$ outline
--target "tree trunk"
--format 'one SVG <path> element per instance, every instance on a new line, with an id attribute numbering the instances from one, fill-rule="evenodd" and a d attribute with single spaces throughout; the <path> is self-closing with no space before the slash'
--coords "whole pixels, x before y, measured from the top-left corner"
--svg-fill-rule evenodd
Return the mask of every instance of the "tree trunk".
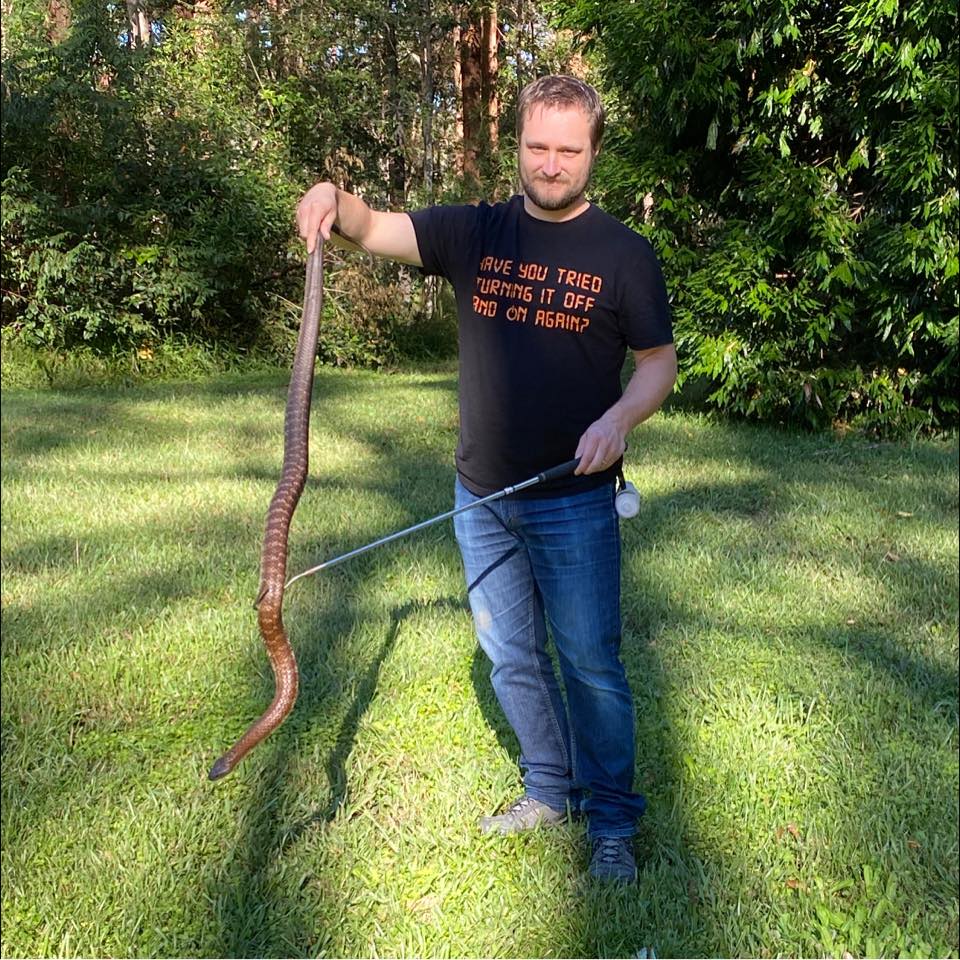
<path id="1" fill-rule="evenodd" d="M 288 0 L 266 0 L 269 23 L 269 61 L 271 65 L 271 73 L 274 78 L 281 82 L 292 76 L 302 76 L 305 70 L 305 64 L 296 41 L 296 31 L 290 29 L 295 12 Z"/>
<path id="2" fill-rule="evenodd" d="M 499 63 L 498 51 L 499 45 L 498 13 L 495 0 L 488 0 L 482 14 L 482 45 L 481 76 L 482 98 L 485 111 L 486 139 L 487 156 L 492 159 L 496 156 L 499 146 L 499 126 L 500 112 L 498 92 L 497 88 Z"/>
<path id="3" fill-rule="evenodd" d="M 128 46 L 132 49 L 138 49 L 151 44 L 151 24 L 143 5 L 142 0 L 126 0 L 127 23 L 128 29 Z"/>
<path id="4" fill-rule="evenodd" d="M 389 201 L 393 210 L 403 209 L 405 198 L 406 176 L 406 160 L 404 146 L 403 112 L 400 97 L 401 84 L 396 15 L 392 3 L 388 3 L 388 10 L 384 26 L 385 66 L 386 70 L 387 118 L 389 144 L 388 153 L 388 173 Z"/>
<path id="5" fill-rule="evenodd" d="M 463 166 L 462 147 L 464 134 L 463 121 L 463 101 L 461 49 L 462 31 L 459 19 L 461 12 L 459 8 L 455 8 L 454 14 L 457 18 L 454 24 L 452 33 L 453 47 L 453 58 L 452 65 L 453 83 L 456 106 L 456 112 L 454 128 L 455 143 L 461 146 L 461 150 L 455 150 L 455 171 L 462 176 Z"/>
<path id="6" fill-rule="evenodd" d="M 479 161 L 481 153 L 482 122 L 484 118 L 482 82 L 482 25 L 480 15 L 474 10 L 467 8 L 467 16 L 461 27 L 461 42 L 460 47 L 462 96 L 461 94 L 463 131 L 462 146 L 464 180 L 469 189 L 478 189 L 480 177 Z"/>
<path id="7" fill-rule="evenodd" d="M 53 44 L 62 43 L 68 36 L 71 24 L 71 10 L 68 0 L 48 0 L 46 19 L 46 32 L 48 40 Z"/>
<path id="8" fill-rule="evenodd" d="M 431 0 L 423 0 L 422 5 L 421 35 L 421 121 L 423 152 L 423 176 L 428 202 L 432 203 L 434 198 L 433 129 L 434 95 L 435 96 L 433 72 L 434 68 L 433 35 Z"/>

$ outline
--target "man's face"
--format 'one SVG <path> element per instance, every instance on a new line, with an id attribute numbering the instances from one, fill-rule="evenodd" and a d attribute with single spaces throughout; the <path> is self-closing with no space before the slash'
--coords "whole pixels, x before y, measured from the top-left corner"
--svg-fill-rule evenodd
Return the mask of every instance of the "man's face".
<path id="1" fill-rule="evenodd" d="M 519 174 L 522 187 L 527 198 L 538 207 L 546 211 L 556 212 L 579 206 L 590 176 L 595 155 L 591 145 L 589 117 L 579 107 L 551 108 L 536 104 L 525 118 L 519 146 Z"/>

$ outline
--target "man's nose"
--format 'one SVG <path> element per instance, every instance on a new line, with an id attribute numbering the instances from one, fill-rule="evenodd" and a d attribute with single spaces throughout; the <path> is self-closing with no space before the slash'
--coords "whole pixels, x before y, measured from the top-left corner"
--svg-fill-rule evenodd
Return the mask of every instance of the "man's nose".
<path id="1" fill-rule="evenodd" d="M 561 171 L 561 166 L 559 162 L 559 157 L 555 154 L 549 153 L 543 164 L 542 171 L 545 176 L 552 177 L 558 175 Z"/>

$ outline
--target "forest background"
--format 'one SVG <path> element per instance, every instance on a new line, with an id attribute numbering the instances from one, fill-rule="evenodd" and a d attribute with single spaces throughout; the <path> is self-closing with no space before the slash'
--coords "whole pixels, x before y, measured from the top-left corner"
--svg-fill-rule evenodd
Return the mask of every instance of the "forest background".
<path id="1" fill-rule="evenodd" d="M 299 320 L 303 256 L 291 219 L 298 196 L 317 179 L 330 178 L 382 209 L 507 197 L 516 190 L 514 102 L 523 84 L 547 72 L 574 72 L 599 86 L 609 110 L 608 134 L 595 171 L 592 198 L 650 239 L 663 263 L 671 296 L 685 396 L 700 405 L 767 422 L 860 429 L 888 437 L 952 431 L 957 427 L 958 255 L 958 46 L 956 0 L 855 0 L 846 4 L 781 0 L 558 0 L 552 4 L 373 0 L 3 0 L 2 318 L 4 383 L 62 380 L 71 371 L 138 379 L 290 361 Z M 406 268 L 349 255 L 335 257 L 328 279 L 319 355 L 325 363 L 382 367 L 452 357 L 457 347 L 450 291 Z"/>

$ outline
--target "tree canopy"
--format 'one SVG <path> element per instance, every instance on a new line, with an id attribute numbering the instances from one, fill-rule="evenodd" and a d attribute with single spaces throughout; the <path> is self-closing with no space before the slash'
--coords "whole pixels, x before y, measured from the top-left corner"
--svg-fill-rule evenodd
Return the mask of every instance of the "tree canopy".
<path id="1" fill-rule="evenodd" d="M 533 4 L 428 0 L 259 0 L 255 3 L 69 0 L 3 0 L 3 327 L 9 335 L 57 349 L 135 350 L 170 336 L 287 351 L 299 296 L 301 251 L 291 226 L 295 199 L 314 179 L 331 178 L 383 208 L 403 209 L 434 202 L 504 196 L 515 189 L 513 103 L 525 82 L 550 71 L 574 72 L 597 83 L 610 109 L 609 133 L 595 174 L 595 195 L 605 207 L 651 238 L 667 272 L 684 378 L 706 385 L 708 402 L 726 411 L 775 422 L 848 423 L 886 432 L 949 428 L 957 423 L 957 9 L 949 0 L 857 0 L 849 3 L 557 0 L 546 17 Z M 454 349 L 443 293 L 402 267 L 342 262 L 330 287 L 320 356 L 329 361 L 379 364 L 420 349 Z"/>

